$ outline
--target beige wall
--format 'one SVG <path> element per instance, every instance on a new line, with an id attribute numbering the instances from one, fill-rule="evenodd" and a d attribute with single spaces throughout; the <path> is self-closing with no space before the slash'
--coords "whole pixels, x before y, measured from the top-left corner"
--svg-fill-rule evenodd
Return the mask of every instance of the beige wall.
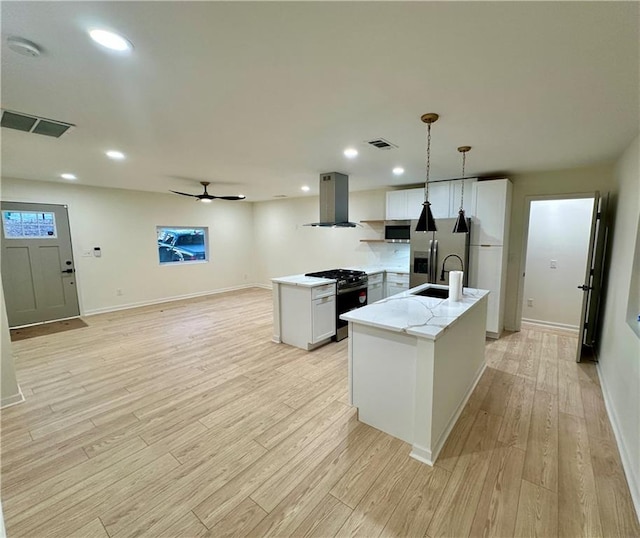
<path id="1" fill-rule="evenodd" d="M 409 249 L 407 244 L 363 243 L 359 239 L 383 237 L 383 224 L 370 226 L 366 224 L 355 228 L 320 228 L 303 225 L 319 220 L 319 201 L 317 196 L 305 197 L 254 203 L 254 231 L 258 282 L 270 285 L 270 279 L 275 277 L 343 267 L 380 264 L 408 266 Z M 349 218 L 353 223 L 362 220 L 384 219 L 386 198 L 384 190 L 350 192 L 349 200 Z"/>
<path id="2" fill-rule="evenodd" d="M 7 201 L 66 204 L 68 208 L 81 311 L 86 314 L 239 287 L 253 283 L 255 279 L 253 249 L 253 208 L 251 203 L 217 201 L 211 204 L 203 204 L 177 195 L 56 183 L 6 179 L 2 180 L 2 200 Z M 209 230 L 210 262 L 184 265 L 160 266 L 157 252 L 156 225 L 179 226 L 206 226 Z M 82 257 L 82 251 L 97 246 L 102 248 L 102 258 Z M 122 289 L 123 296 L 116 296 L 116 289 Z"/>
<path id="3" fill-rule="evenodd" d="M 639 231 L 640 207 L 640 139 L 636 139 L 620 160 L 616 169 L 618 191 L 610 254 L 610 264 L 599 355 L 599 371 L 608 411 L 614 428 L 636 510 L 640 515 L 640 339 L 627 322 L 627 307 L 630 297 L 635 247 Z"/>
<path id="4" fill-rule="evenodd" d="M 617 188 L 614 176 L 614 163 L 611 164 L 546 172 L 533 173 L 510 176 L 513 186 L 513 193 L 510 225 L 509 248 L 505 304 L 505 328 L 512 330 L 517 327 L 517 319 L 519 315 L 518 298 L 518 290 L 520 282 L 520 277 L 524 271 L 525 261 L 522 256 L 524 227 L 524 219 L 527 197 L 532 196 L 585 193 L 599 190 L 602 194 L 608 191 L 614 193 Z"/>

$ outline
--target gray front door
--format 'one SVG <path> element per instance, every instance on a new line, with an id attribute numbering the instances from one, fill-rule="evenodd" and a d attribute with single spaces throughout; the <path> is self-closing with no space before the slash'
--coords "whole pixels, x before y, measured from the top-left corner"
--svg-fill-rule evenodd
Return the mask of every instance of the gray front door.
<path id="1" fill-rule="evenodd" d="M 79 316 L 79 309 L 67 211 L 66 206 L 46 204 L 1 202 L 2 226 L 1 242 L 2 248 L 1 271 L 9 325 L 13 327 Z"/>

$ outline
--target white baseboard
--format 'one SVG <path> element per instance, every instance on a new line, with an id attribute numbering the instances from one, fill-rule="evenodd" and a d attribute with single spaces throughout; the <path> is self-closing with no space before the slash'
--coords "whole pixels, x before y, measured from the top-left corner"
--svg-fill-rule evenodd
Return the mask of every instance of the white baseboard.
<path id="1" fill-rule="evenodd" d="M 579 327 L 575 325 L 565 324 L 553 322 L 541 320 L 522 318 L 522 322 L 530 323 L 532 324 L 551 327 L 564 329 L 571 330 L 578 332 Z"/>
<path id="2" fill-rule="evenodd" d="M 252 285 L 254 286 L 252 287 L 256 287 L 264 289 L 271 290 L 273 289 L 273 286 L 270 284 L 256 283 Z"/>
<path id="3" fill-rule="evenodd" d="M 19 404 L 25 401 L 24 396 L 20 387 L 18 385 L 18 393 L 8 397 L 1 399 L 0 404 L 0 408 L 2 409 Z"/>
<path id="4" fill-rule="evenodd" d="M 410 456 L 417 460 L 432 466 L 436 460 L 446 441 L 461 414 L 469 399 L 476 387 L 486 368 L 486 362 L 483 362 L 466 392 L 461 402 L 451 417 L 439 439 L 434 443 L 432 443 L 432 450 L 416 444 L 412 445 L 412 450 Z"/>
<path id="5" fill-rule="evenodd" d="M 602 390 L 605 406 L 614 434 L 619 451 L 623 467 L 636 513 L 636 515 L 640 520 L 640 485 L 634 480 L 633 471 L 631 464 L 631 458 L 625 444 L 613 406 L 611 402 L 610 395 L 601 372 L 600 362 L 596 366 Z"/>
<path id="6" fill-rule="evenodd" d="M 141 307 L 187 299 L 235 291 L 255 287 L 264 288 L 263 284 L 245 284 L 243 285 L 207 291 L 162 298 L 148 301 L 144 301 L 133 303 L 129 303 L 122 305 L 116 305 L 97 309 L 85 310 L 82 316 L 90 316 Z"/>

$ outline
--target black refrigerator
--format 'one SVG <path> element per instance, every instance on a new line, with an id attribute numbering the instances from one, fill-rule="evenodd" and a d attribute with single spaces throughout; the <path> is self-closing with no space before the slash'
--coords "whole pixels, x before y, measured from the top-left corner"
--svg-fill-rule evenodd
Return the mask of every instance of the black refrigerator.
<path id="1" fill-rule="evenodd" d="M 449 285 L 449 271 L 460 270 L 464 271 L 463 284 L 467 288 L 469 279 L 468 269 L 470 233 L 452 233 L 457 218 L 450 219 L 436 219 L 437 232 L 415 232 L 417 220 L 411 220 L 410 251 L 410 288 L 427 283 Z M 469 231 L 471 228 L 471 219 L 467 219 Z"/>

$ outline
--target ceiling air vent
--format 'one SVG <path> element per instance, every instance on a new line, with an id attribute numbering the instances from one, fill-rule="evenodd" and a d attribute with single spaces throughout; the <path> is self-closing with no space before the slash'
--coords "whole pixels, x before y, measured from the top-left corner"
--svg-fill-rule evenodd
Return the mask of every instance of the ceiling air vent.
<path id="1" fill-rule="evenodd" d="M 59 138 L 61 136 L 71 128 L 76 126 L 72 124 L 13 111 L 2 110 L 2 117 L 0 121 L 0 126 L 12 129 Z"/>
<path id="2" fill-rule="evenodd" d="M 390 149 L 397 148 L 398 146 L 382 138 L 378 138 L 373 140 L 367 141 L 367 143 L 379 149 L 387 150 Z"/>

